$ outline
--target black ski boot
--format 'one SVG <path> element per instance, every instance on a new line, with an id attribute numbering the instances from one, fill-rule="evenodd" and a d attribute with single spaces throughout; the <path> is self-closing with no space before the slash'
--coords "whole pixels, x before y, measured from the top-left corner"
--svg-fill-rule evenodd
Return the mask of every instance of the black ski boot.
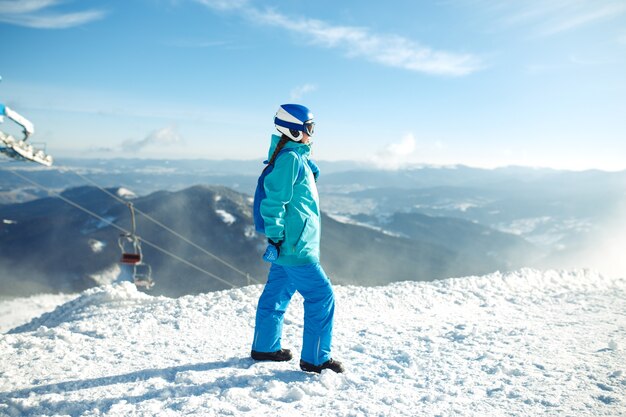
<path id="1" fill-rule="evenodd" d="M 329 369 L 337 373 L 343 373 L 345 369 L 341 363 L 341 362 L 331 359 L 318 366 L 312 364 L 304 361 L 300 359 L 300 367 L 303 371 L 307 372 L 311 372 L 320 373 L 324 369 Z"/>
<path id="2" fill-rule="evenodd" d="M 259 361 L 275 361 L 279 362 L 284 361 L 288 361 L 292 359 L 292 354 L 290 350 L 286 349 L 282 349 L 275 352 L 259 352 L 252 349 L 251 354 L 252 359 Z"/>

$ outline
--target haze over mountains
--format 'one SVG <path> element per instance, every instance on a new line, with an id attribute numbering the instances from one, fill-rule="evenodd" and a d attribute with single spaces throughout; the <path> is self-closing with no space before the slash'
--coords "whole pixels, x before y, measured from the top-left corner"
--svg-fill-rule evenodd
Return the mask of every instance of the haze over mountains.
<path id="1" fill-rule="evenodd" d="M 463 220 L 455 220 L 446 230 L 459 239 L 453 244 L 442 239 L 426 239 L 418 230 L 407 234 L 399 234 L 367 226 L 336 221 L 331 217 L 323 216 L 322 252 L 324 267 L 338 284 L 377 285 L 399 280 L 429 280 L 457 275 L 465 271 L 478 274 L 489 270 L 514 268 L 522 265 L 515 260 L 519 251 L 532 251 L 531 245 L 519 237 L 490 230 Z M 117 244 L 120 231 L 56 198 L 43 198 L 33 201 L 0 207 L 0 218 L 4 219 L 0 242 L 4 249 L 0 255 L 2 271 L 2 293 L 21 294 L 55 291 L 75 292 L 114 279 L 121 252 Z M 264 238 L 253 231 L 250 196 L 219 186 L 195 186 L 177 192 L 161 191 L 133 199 L 134 206 L 259 281 L 264 280 L 268 267 L 260 259 L 266 244 Z M 229 286 L 143 244 L 144 260 L 151 265 L 157 282 L 156 292 L 173 296 L 227 288 Z M 137 214 L 137 230 L 141 237 L 238 286 L 247 285 L 247 278 L 203 253 L 142 216 Z M 128 208 L 93 186 L 68 189 L 61 195 L 125 229 L 130 229 L 130 212 Z M 427 228 L 438 232 L 440 219 L 407 213 L 403 219 L 408 223 L 419 222 Z M 471 241 L 482 241 L 480 251 L 471 250 Z M 494 234 L 494 240 L 484 240 L 484 233 Z"/>
<path id="2" fill-rule="evenodd" d="M 322 162 L 319 185 L 323 216 L 322 262 L 335 283 L 373 285 L 402 280 L 428 280 L 514 269 L 522 266 L 549 267 L 594 266 L 586 264 L 590 248 L 601 248 L 600 239 L 609 225 L 614 229 L 622 222 L 626 185 L 626 172 L 613 173 L 597 171 L 574 172 L 520 168 L 487 170 L 464 167 L 425 167 L 393 171 L 373 170 L 355 162 Z M 257 161 L 173 161 L 113 159 L 59 161 L 59 168 L 42 169 L 20 164 L 5 164 L 0 172 L 0 291 L 4 294 L 24 295 L 36 292 L 78 291 L 115 277 L 120 251 L 116 244 L 120 232 L 13 176 L 6 168 L 15 169 L 28 178 L 59 192 L 125 229 L 130 225 L 128 208 L 96 188 L 86 186 L 85 178 L 118 192 L 119 186 L 134 192 L 136 206 L 189 239 L 263 282 L 268 267 L 260 259 L 265 240 L 253 232 L 249 200 L 262 165 Z M 145 260 L 152 265 L 158 285 L 156 293 L 179 295 L 228 287 L 195 270 L 144 245 Z M 239 286 L 247 284 L 247 279 L 138 215 L 138 235 Z M 603 254 L 623 247 L 623 238 L 603 247 Z M 603 264 L 619 266 L 619 259 L 601 259 Z"/>

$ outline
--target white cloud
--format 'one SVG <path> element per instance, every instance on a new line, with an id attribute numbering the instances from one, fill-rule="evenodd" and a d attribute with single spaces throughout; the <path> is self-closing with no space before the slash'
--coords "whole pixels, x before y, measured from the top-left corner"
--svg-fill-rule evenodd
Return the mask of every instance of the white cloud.
<path id="1" fill-rule="evenodd" d="M 197 2 L 211 8 L 219 10 L 231 10 L 240 9 L 248 4 L 248 0 L 194 0 Z"/>
<path id="2" fill-rule="evenodd" d="M 398 169 L 411 162 L 417 147 L 416 141 L 414 135 L 408 132 L 398 143 L 392 143 L 387 145 L 372 158 L 373 163 L 380 168 L 385 169 Z"/>
<path id="3" fill-rule="evenodd" d="M 306 94 L 314 91 L 318 89 L 317 88 L 316 86 L 312 84 L 304 84 L 293 89 L 291 92 L 290 97 L 291 95 L 291 100 L 300 100 Z"/>
<path id="4" fill-rule="evenodd" d="M 91 10 L 67 13 L 57 13 L 48 11 L 52 7 L 63 3 L 58 0 L 0 0 L 0 22 L 40 29 L 62 29 L 82 25 L 103 18 L 107 13 L 100 10 Z"/>
<path id="5" fill-rule="evenodd" d="M 459 76 L 471 73 L 480 69 L 484 66 L 477 57 L 471 54 L 459 54 L 433 50 L 401 36 L 375 34 L 364 28 L 345 26 L 335 26 L 319 20 L 303 18 L 294 18 L 272 11 L 260 11 L 252 9 L 247 11 L 248 15 L 255 21 L 305 35 L 314 43 L 323 47 L 343 49 L 351 57 L 362 57 L 370 61 L 385 65 L 414 71 L 440 75 L 446 75 Z"/>
<path id="6" fill-rule="evenodd" d="M 38 11 L 44 8 L 52 6 L 59 3 L 59 0 L 0 0 L 0 14 L 20 14 L 34 12 Z"/>
<path id="7" fill-rule="evenodd" d="M 182 143 L 182 138 L 174 125 L 162 128 L 150 132 L 144 139 L 138 140 L 128 140 L 122 143 L 122 148 L 131 151 L 138 151 L 147 147 L 166 146 L 170 146 Z"/>
<path id="8" fill-rule="evenodd" d="M 575 1 L 567 0 L 529 0 L 521 2 L 499 2 L 495 8 L 493 2 L 478 0 L 470 1 L 473 5 L 481 7 L 491 15 L 500 15 L 501 22 L 506 26 L 528 26 L 534 36 L 548 36 L 577 29 L 620 16 L 626 12 L 626 2 L 613 0 L 579 0 Z"/>
<path id="9" fill-rule="evenodd" d="M 420 140 L 418 141 L 413 133 L 409 132 L 404 135 L 396 142 L 386 144 L 373 155 L 368 158 L 368 161 L 380 169 L 391 170 L 396 170 L 427 165 L 430 166 L 447 166 L 455 164 L 462 159 L 458 156 L 467 156 L 465 150 L 451 148 L 442 139 Z"/>
<path id="10" fill-rule="evenodd" d="M 571 30 L 600 21 L 618 16 L 626 11 L 626 3 L 620 2 L 622 3 L 612 3 L 597 6 L 568 15 L 562 17 L 556 18 L 552 21 L 542 30 L 540 34 L 545 35 L 549 35 Z"/>
<path id="11" fill-rule="evenodd" d="M 260 10 L 253 7 L 245 0 L 232 1 L 220 0 L 194 0 L 215 10 L 228 10 L 237 11 L 253 22 L 276 27 L 306 36 L 311 43 L 323 47 L 343 50 L 350 57 L 360 57 L 384 65 L 419 72 L 438 75 L 459 76 L 470 74 L 483 68 L 484 64 L 477 56 L 467 53 L 456 53 L 434 50 L 409 39 L 396 35 L 376 34 L 365 28 L 335 25 L 320 20 L 300 17 L 288 16 L 272 10 Z"/>
<path id="12" fill-rule="evenodd" d="M 13 24 L 15 25 L 41 29 L 62 29 L 82 25 L 92 21 L 100 19 L 106 14 L 101 11 L 89 11 L 87 12 L 67 13 L 65 14 L 41 16 L 27 15 L 23 15 L 11 17 L 1 16 L 0 14 L 0 21 Z"/>

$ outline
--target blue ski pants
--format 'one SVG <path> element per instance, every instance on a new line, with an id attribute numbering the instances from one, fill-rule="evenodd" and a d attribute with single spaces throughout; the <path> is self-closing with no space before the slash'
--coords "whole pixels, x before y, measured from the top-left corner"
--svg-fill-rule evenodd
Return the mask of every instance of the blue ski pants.
<path id="1" fill-rule="evenodd" d="M 255 331 L 252 349 L 261 352 L 274 352 L 281 349 L 281 343 L 283 320 L 284 314 L 293 295 L 297 291 L 304 297 L 304 320 L 303 343 L 300 359 L 318 366 L 330 359 L 334 311 L 334 294 L 330 281 L 319 263 L 297 266 L 284 266 L 272 264 L 264 290 L 259 300 L 257 309 Z"/>

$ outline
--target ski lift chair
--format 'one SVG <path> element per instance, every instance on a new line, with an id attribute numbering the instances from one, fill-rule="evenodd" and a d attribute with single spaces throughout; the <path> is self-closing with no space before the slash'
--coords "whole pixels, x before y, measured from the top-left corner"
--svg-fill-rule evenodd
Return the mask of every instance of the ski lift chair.
<path id="1" fill-rule="evenodd" d="M 152 278 L 152 270 L 150 265 L 144 264 L 140 238 L 135 234 L 136 228 L 134 209 L 133 203 L 127 203 L 131 213 L 131 220 L 132 232 L 121 234 L 118 241 L 122 254 L 120 262 L 133 267 L 133 281 L 138 289 L 144 289 L 148 290 L 154 286 L 154 282 Z"/>
<path id="2" fill-rule="evenodd" d="M 144 288 L 147 290 L 151 289 L 154 285 L 154 282 L 152 278 L 152 273 L 151 266 L 147 264 L 142 263 L 138 263 L 134 265 L 133 281 L 135 285 L 139 288 Z"/>
<path id="3" fill-rule="evenodd" d="M 154 282 L 152 278 L 152 271 L 151 266 L 143 262 L 143 258 L 140 241 L 138 237 L 132 234 L 122 234 L 118 241 L 122 254 L 120 261 L 123 264 L 128 265 L 133 267 L 133 283 L 139 288 L 149 289 L 154 286 Z"/>
<path id="4" fill-rule="evenodd" d="M 142 262 L 142 255 L 140 243 L 138 238 L 132 234 L 122 234 L 118 240 L 118 244 L 122 252 L 122 256 L 120 262 L 124 264 L 134 265 Z"/>

